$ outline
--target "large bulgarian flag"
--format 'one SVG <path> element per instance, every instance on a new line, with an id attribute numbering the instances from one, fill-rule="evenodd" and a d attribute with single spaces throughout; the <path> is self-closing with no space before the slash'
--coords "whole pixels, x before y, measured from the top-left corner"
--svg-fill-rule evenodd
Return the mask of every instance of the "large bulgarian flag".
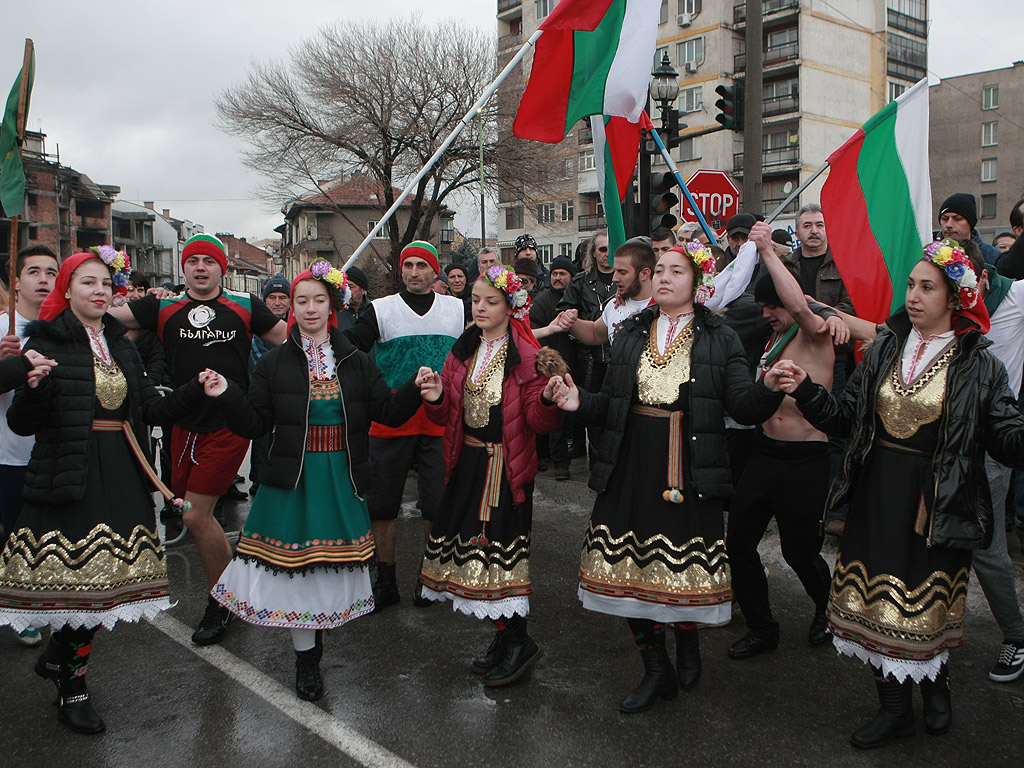
<path id="1" fill-rule="evenodd" d="M 922 80 L 867 121 L 853 137 L 828 157 L 829 175 L 820 196 L 832 253 L 858 316 L 879 324 L 904 304 L 906 279 L 921 255 L 923 246 L 931 240 L 931 195 L 928 153 L 929 98 L 927 80 Z"/>
<path id="2" fill-rule="evenodd" d="M 597 177 L 605 213 L 609 242 L 609 263 L 611 263 L 615 249 L 625 241 L 625 233 L 622 207 L 637 161 L 642 128 L 653 128 L 647 113 L 642 111 L 639 122 L 632 122 L 622 116 L 592 115 L 591 120 Z"/>
<path id="3" fill-rule="evenodd" d="M 530 78 L 521 100 L 513 126 L 513 134 L 521 138 L 551 143 L 559 143 L 578 120 L 593 115 L 624 117 L 636 123 L 645 104 L 656 41 L 661 0 L 562 0 L 538 27 L 544 32 L 536 42 Z"/>

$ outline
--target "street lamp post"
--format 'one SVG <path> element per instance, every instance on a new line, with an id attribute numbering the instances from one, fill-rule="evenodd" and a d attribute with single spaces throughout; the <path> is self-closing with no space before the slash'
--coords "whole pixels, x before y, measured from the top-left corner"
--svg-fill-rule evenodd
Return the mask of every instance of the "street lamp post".
<path id="1" fill-rule="evenodd" d="M 678 73 L 672 68 L 667 51 L 664 50 L 662 60 L 652 73 L 652 79 L 649 89 L 652 100 L 658 104 L 663 130 L 667 131 L 673 120 L 669 110 L 674 111 L 674 105 L 679 93 Z M 670 140 L 675 137 L 670 133 L 666 138 Z"/>

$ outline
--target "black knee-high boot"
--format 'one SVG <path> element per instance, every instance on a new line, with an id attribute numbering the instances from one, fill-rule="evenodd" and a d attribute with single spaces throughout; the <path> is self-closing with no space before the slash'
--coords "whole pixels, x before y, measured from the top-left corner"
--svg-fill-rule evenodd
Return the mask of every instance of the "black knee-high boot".
<path id="1" fill-rule="evenodd" d="M 881 707 L 874 720 L 858 729 L 851 735 L 851 744 L 857 748 L 868 749 L 880 747 L 895 738 L 911 736 L 914 732 L 914 715 L 912 705 L 913 682 L 909 678 L 900 683 L 890 676 L 883 676 L 881 670 L 874 669 L 876 686 Z"/>
<path id="2" fill-rule="evenodd" d="M 37 673 L 54 681 L 57 688 L 58 721 L 66 725 L 73 731 L 84 734 L 97 734 L 105 731 L 105 723 L 92 707 L 90 694 L 86 684 L 85 677 L 92 646 L 92 640 L 96 630 L 83 628 L 71 629 L 66 625 L 59 631 L 51 634 L 50 642 L 35 667 Z"/>
<path id="3" fill-rule="evenodd" d="M 644 675 L 639 685 L 623 699 L 619 707 L 621 713 L 634 714 L 648 710 L 661 698 L 668 700 L 675 698 L 678 693 L 678 682 L 665 646 L 665 625 L 649 620 L 632 618 L 627 620 L 644 665 Z"/>
<path id="4" fill-rule="evenodd" d="M 923 703 L 923 719 L 925 731 L 932 735 L 941 735 L 947 733 L 951 726 L 952 718 L 951 697 L 948 664 L 943 664 L 935 680 L 924 678 L 920 684 Z"/>
<path id="5" fill-rule="evenodd" d="M 676 666 L 679 686 L 683 691 L 693 689 L 699 682 L 702 670 L 698 629 L 694 626 L 686 629 L 678 627 L 674 628 L 676 647 Z"/>
<path id="6" fill-rule="evenodd" d="M 323 654 L 322 630 L 316 630 L 314 647 L 304 651 L 296 651 L 296 693 L 302 699 L 308 701 L 314 701 L 322 698 L 325 692 L 319 665 Z"/>

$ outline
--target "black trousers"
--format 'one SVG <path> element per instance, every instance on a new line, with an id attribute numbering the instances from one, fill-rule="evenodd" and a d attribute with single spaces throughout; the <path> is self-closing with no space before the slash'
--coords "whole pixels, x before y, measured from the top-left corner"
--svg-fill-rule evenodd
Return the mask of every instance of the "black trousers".
<path id="1" fill-rule="evenodd" d="M 731 567 L 734 593 L 750 630 L 771 637 L 778 636 L 778 624 L 771 612 L 767 580 L 757 548 L 772 517 L 776 519 L 784 559 L 797 575 L 816 608 L 823 609 L 827 602 L 830 583 L 830 569 L 820 554 L 822 539 L 821 519 L 828 491 L 829 465 L 829 445 L 825 442 L 782 442 L 758 434 L 753 451 L 737 487 L 730 507 L 727 536 L 727 550 Z"/>

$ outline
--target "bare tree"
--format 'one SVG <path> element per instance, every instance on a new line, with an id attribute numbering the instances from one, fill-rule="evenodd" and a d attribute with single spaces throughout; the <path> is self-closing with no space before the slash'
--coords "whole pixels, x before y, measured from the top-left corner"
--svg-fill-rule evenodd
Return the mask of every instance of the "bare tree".
<path id="1" fill-rule="evenodd" d="M 381 186 L 381 211 L 395 202 L 395 187 L 403 188 L 440 145 L 495 76 L 495 39 L 482 31 L 452 21 L 431 25 L 409 18 L 384 22 L 343 22 L 322 28 L 308 41 L 291 51 L 285 63 L 252 62 L 248 79 L 225 90 L 217 101 L 221 129 L 244 140 L 244 162 L 266 178 L 265 197 L 279 204 L 315 189 L 325 192 L 323 179 L 335 179 L 360 171 Z M 392 275 L 396 275 L 400 249 L 413 239 L 430 237 L 432 224 L 449 194 L 479 181 L 479 135 L 475 125 L 464 131 L 407 199 L 410 217 L 404 229 L 394 217 L 385 229 L 391 248 Z M 498 105 L 494 99 L 485 114 L 485 174 L 495 180 Z"/>

